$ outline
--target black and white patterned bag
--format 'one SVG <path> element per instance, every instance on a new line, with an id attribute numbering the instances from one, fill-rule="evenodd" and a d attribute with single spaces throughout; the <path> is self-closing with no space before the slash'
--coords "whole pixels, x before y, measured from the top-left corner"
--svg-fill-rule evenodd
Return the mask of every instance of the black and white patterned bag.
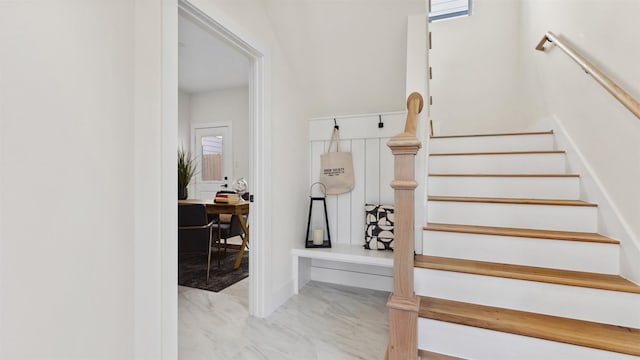
<path id="1" fill-rule="evenodd" d="M 388 250 L 393 250 L 394 230 L 394 205 L 381 205 L 365 204 L 365 242 L 364 247 L 365 249 Z"/>

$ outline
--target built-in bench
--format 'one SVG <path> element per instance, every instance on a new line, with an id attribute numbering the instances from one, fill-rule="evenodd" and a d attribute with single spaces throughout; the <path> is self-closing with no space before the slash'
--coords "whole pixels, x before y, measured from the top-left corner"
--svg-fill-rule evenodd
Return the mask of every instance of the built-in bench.
<path id="1" fill-rule="evenodd" d="M 365 224 L 364 208 L 366 204 L 394 204 L 394 193 L 390 185 L 393 178 L 394 160 L 391 152 L 387 145 L 390 138 L 403 131 L 405 125 L 406 111 L 316 118 L 309 121 L 309 173 L 310 185 L 319 181 L 321 155 L 327 151 L 334 126 L 340 125 L 340 151 L 350 151 L 353 158 L 355 186 L 351 192 L 338 195 L 326 195 L 328 220 L 331 236 L 332 248 L 302 248 L 292 249 L 294 286 L 295 293 L 310 280 L 388 291 L 393 289 L 393 252 L 389 251 L 367 250 L 363 248 Z M 313 214 L 311 223 L 323 224 L 325 219 L 314 217 L 322 213 L 318 212 Z M 310 196 L 322 196 L 318 187 L 312 187 Z"/>
<path id="2" fill-rule="evenodd" d="M 330 248 L 292 248 L 292 257 L 294 284 L 294 293 L 298 294 L 298 290 L 311 280 L 385 291 L 391 291 L 393 287 L 393 251 L 365 250 L 362 245 L 340 244 L 335 244 Z"/>

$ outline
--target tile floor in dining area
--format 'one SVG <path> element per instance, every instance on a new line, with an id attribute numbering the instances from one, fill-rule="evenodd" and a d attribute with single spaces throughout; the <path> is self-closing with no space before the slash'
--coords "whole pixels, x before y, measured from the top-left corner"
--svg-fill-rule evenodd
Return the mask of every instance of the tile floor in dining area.
<path id="1" fill-rule="evenodd" d="M 388 331 L 386 301 L 389 293 L 316 282 L 311 282 L 268 317 L 263 319 L 248 316 L 248 278 L 218 293 L 179 286 L 179 360 L 218 360 L 292 360 L 315 359 L 320 360 L 383 359 L 388 339 Z"/>

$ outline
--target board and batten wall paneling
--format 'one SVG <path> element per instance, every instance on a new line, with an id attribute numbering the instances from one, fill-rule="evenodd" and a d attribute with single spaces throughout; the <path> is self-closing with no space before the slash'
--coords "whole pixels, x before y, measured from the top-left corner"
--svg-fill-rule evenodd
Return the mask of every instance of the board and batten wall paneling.
<path id="1" fill-rule="evenodd" d="M 368 114 L 341 116 L 335 117 L 340 129 L 340 151 L 352 151 L 354 167 L 355 187 L 351 192 L 338 195 L 328 195 L 326 199 L 328 217 L 332 243 L 357 245 L 364 244 L 364 204 L 393 204 L 394 196 L 390 183 L 393 178 L 393 158 L 390 150 L 386 144 L 389 139 L 404 130 L 406 111 L 399 111 L 376 114 Z M 334 124 L 334 117 L 312 118 L 309 123 L 310 154 L 309 173 L 310 185 L 319 181 L 320 169 L 320 156 L 327 151 Z M 322 214 L 319 208 L 313 212 L 312 226 L 322 222 Z M 319 186 L 314 186 L 311 195 L 322 196 Z M 379 115 L 381 115 L 384 127 L 378 129 Z"/>

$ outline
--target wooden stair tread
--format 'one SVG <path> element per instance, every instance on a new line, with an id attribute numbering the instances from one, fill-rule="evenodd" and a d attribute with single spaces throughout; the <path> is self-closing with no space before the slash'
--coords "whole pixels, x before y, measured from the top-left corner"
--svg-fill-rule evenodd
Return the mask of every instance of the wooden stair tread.
<path id="1" fill-rule="evenodd" d="M 559 317 L 515 310 L 428 297 L 421 297 L 419 315 L 424 318 L 448 322 L 548 340 L 622 353 L 633 355 L 640 355 L 640 329 L 617 326 L 593 322 Z"/>
<path id="2" fill-rule="evenodd" d="M 473 197 L 440 196 L 428 196 L 428 201 L 468 202 L 492 203 L 511 204 L 543 205 L 579 206 L 597 207 L 597 204 L 587 202 L 580 200 L 543 199 L 508 198 Z"/>
<path id="3" fill-rule="evenodd" d="M 433 352 L 421 349 L 418 350 L 419 359 L 422 360 L 463 360 L 462 358 L 456 357 L 451 356 Z"/>
<path id="4" fill-rule="evenodd" d="M 430 153 L 429 156 L 462 156 L 485 155 L 511 155 L 534 154 L 563 154 L 566 152 L 563 150 L 538 150 L 534 151 L 511 151 L 489 152 L 472 152 L 450 153 Z"/>
<path id="5" fill-rule="evenodd" d="M 480 226 L 451 224 L 429 223 L 422 229 L 430 231 L 438 231 L 490 235 L 521 237 L 547 239 L 590 242 L 613 244 L 619 244 L 619 241 L 610 238 L 597 233 L 577 232 L 532 229 Z"/>
<path id="6" fill-rule="evenodd" d="M 457 135 L 432 136 L 431 139 L 446 138 L 452 138 L 475 137 L 479 137 L 502 136 L 510 136 L 533 135 L 546 135 L 553 134 L 553 129 L 548 131 L 536 132 L 525 132 L 503 133 L 477 134 Z"/>
<path id="7" fill-rule="evenodd" d="M 543 177 L 563 177 L 561 178 L 570 177 L 580 177 L 580 174 L 489 174 L 491 173 L 483 174 L 468 174 L 446 173 L 431 173 L 427 176 L 442 177 L 534 177 L 538 178 Z"/>
<path id="8" fill-rule="evenodd" d="M 633 283 L 617 275 L 594 273 L 570 270 L 565 270 L 519 265 L 488 262 L 423 255 L 416 255 L 414 262 L 415 267 L 429 269 L 498 277 L 557 284 L 631 293 L 640 293 L 640 286 Z"/>

